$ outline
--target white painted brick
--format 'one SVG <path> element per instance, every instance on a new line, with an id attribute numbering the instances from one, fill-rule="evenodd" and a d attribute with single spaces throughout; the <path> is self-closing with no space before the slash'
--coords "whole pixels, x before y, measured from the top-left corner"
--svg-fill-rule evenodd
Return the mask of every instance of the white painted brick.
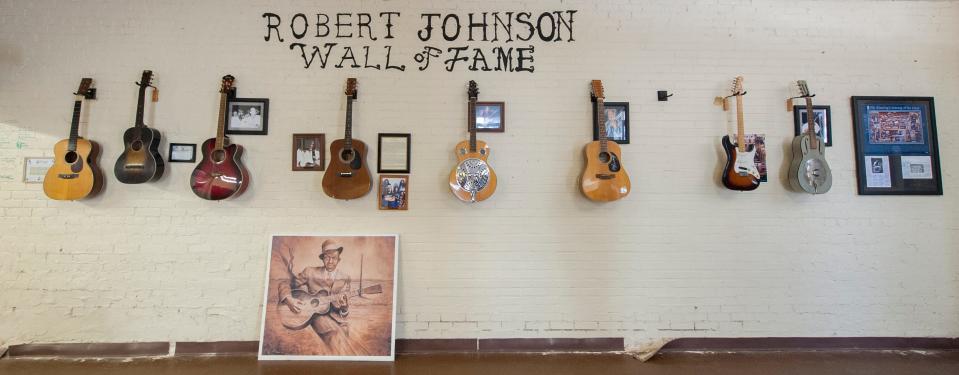
<path id="1" fill-rule="evenodd" d="M 73 87 L 79 77 L 94 77 L 100 97 L 85 108 L 80 134 L 102 144 L 106 189 L 99 197 L 80 202 L 47 201 L 41 185 L 20 183 L 22 163 L 0 173 L 0 317 L 0 343 L 256 340 L 267 239 L 271 233 L 399 233 L 401 237 L 397 338 L 626 336 L 628 343 L 683 336 L 958 336 L 959 330 L 957 195 L 959 107 L 949 105 L 959 100 L 959 3 L 878 1 L 706 2 L 583 0 L 527 2 L 529 9 L 576 9 L 576 43 L 536 44 L 535 74 L 426 71 L 305 70 L 285 44 L 263 42 L 263 10 L 285 15 L 315 11 L 295 4 L 273 4 L 259 10 L 214 0 L 184 18 L 179 6 L 161 3 L 145 6 L 117 0 L 75 3 L 41 0 L 0 6 L 0 33 L 9 56 L 0 70 L 0 160 L 52 155 L 52 144 L 67 136 Z M 165 142 L 199 143 L 214 134 L 219 76 L 234 73 L 241 96 L 271 98 L 270 135 L 238 138 L 255 182 L 238 200 L 211 203 L 196 198 L 187 187 L 192 164 L 173 163 L 159 182 L 126 186 L 115 181 L 110 169 L 121 148 L 120 136 L 135 116 L 135 80 L 144 68 L 156 71 L 161 101 L 147 106 L 148 123 L 162 130 Z M 945 194 L 940 197 L 858 197 L 849 98 L 854 95 L 919 95 L 935 97 Z M 289 171 L 289 134 L 321 131 L 330 140 L 341 137 L 344 117 L 341 90 L 345 75 L 360 78 L 362 95 L 357 103 L 355 136 L 373 146 L 378 132 L 411 132 L 413 137 L 410 211 L 379 212 L 371 195 L 351 202 L 332 201 L 320 191 L 321 174 Z M 581 148 L 591 138 L 587 81 L 602 78 L 610 101 L 630 101 L 631 144 L 623 146 L 623 162 L 633 179 L 633 193 L 622 201 L 600 205 L 584 199 L 575 186 L 582 168 Z M 808 79 L 818 104 L 831 105 L 835 146 L 826 151 L 835 174 L 832 192 L 816 197 L 789 192 L 781 181 L 793 117 L 782 108 L 792 81 Z M 444 180 L 455 160 L 450 148 L 465 137 L 465 81 L 477 79 L 483 100 L 507 102 L 507 132 L 480 134 L 492 146 L 491 162 L 501 181 L 493 199 L 471 206 L 452 199 Z M 751 194 L 726 191 L 716 182 L 720 160 L 719 137 L 734 128 L 731 116 L 711 105 L 713 96 L 726 94 L 729 80 L 740 73 L 746 77 L 746 130 L 768 134 L 770 181 Z M 423 12 L 507 11 L 505 3 L 463 1 L 438 4 L 374 0 L 362 3 L 338 2 L 325 11 L 401 10 L 398 36 L 389 42 L 405 59 L 424 45 L 413 36 Z M 656 102 L 655 90 L 675 92 L 669 102 Z M 815 13 L 817 28 L 800 20 Z M 368 41 L 345 40 L 359 47 Z"/>

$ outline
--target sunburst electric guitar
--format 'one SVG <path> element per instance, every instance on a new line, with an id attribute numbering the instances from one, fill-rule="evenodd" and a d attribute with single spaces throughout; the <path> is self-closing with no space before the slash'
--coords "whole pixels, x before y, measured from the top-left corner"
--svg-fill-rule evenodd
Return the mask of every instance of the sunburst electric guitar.
<path id="1" fill-rule="evenodd" d="M 728 189 L 740 191 L 752 191 L 760 186 L 761 176 L 755 162 L 755 145 L 746 145 L 745 138 L 743 106 L 743 77 L 739 76 L 734 81 L 731 95 L 725 98 L 736 97 L 737 132 L 735 144 L 730 141 L 729 135 L 725 135 L 722 139 L 722 144 L 727 158 L 725 167 L 722 176 L 722 183 Z"/>
<path id="2" fill-rule="evenodd" d="M 472 203 L 485 200 L 492 196 L 495 191 L 497 184 L 496 174 L 487 162 L 490 150 L 486 143 L 476 139 L 476 124 L 475 107 L 477 99 L 479 93 L 476 82 L 471 80 L 468 87 L 468 126 L 470 139 L 459 142 L 453 150 L 457 157 L 457 165 L 451 172 L 449 178 L 450 189 L 455 196 L 462 201 Z"/>
<path id="3" fill-rule="evenodd" d="M 824 156 L 825 150 L 825 144 L 818 136 L 815 129 L 816 121 L 812 100 L 815 95 L 810 94 L 806 81 L 801 80 L 797 82 L 801 95 L 797 98 L 805 99 L 808 127 L 806 132 L 795 137 L 792 143 L 792 159 L 789 170 L 789 179 L 790 185 L 794 190 L 811 194 L 823 194 L 830 190 L 832 182 L 832 172 Z"/>
<path id="4" fill-rule="evenodd" d="M 96 163 L 99 152 L 99 147 L 96 143 L 78 136 L 81 109 L 84 99 L 95 99 L 95 89 L 91 88 L 92 78 L 83 78 L 75 95 L 73 114 L 69 138 L 59 141 L 54 147 L 54 163 L 47 171 L 43 184 L 43 190 L 48 197 L 55 200 L 79 200 L 97 194 L 102 186 L 103 179 L 102 174 Z"/>
<path id="5" fill-rule="evenodd" d="M 588 143 L 583 150 L 586 160 L 586 165 L 581 178 L 581 189 L 584 195 L 591 200 L 605 202 L 618 200 L 628 195 L 631 189 L 631 183 L 628 175 L 621 162 L 621 151 L 619 145 L 614 142 L 609 142 L 606 131 L 606 112 L 604 104 L 604 91 L 601 80 L 592 80 L 591 85 L 591 91 L 595 101 L 597 117 L 595 125 L 599 130 L 599 139 Z"/>

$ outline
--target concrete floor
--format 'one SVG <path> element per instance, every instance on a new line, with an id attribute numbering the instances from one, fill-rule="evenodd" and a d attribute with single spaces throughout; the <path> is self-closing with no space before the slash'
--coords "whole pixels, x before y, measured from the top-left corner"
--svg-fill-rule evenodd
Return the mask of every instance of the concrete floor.
<path id="1" fill-rule="evenodd" d="M 595 354 L 440 354 L 399 356 L 395 363 L 355 362 L 259 362 L 253 356 L 211 357 L 183 357 L 154 359 L 64 360 L 36 359 L 0 359 L 0 374 L 69 374 L 73 375 L 94 374 L 152 374 L 217 375 L 265 374 L 453 374 L 460 375 L 565 374 L 637 375 L 654 374 L 774 374 L 778 375 L 801 374 L 805 375 L 856 374 L 882 375 L 887 374 L 935 374 L 952 375 L 959 374 L 959 352 L 918 353 L 914 352 L 756 352 L 752 353 L 719 353 L 715 354 L 673 353 L 661 354 L 644 363 L 625 355 Z"/>

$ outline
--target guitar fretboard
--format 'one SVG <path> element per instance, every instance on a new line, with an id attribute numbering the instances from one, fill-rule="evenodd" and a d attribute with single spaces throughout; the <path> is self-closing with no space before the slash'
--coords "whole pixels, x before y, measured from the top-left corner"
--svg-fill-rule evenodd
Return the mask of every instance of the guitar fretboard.
<path id="1" fill-rule="evenodd" d="M 816 120 L 815 113 L 813 108 L 813 104 L 811 96 L 806 96 L 805 98 L 807 117 L 807 134 L 809 134 L 810 140 L 811 145 L 809 146 L 813 149 L 818 149 L 820 141 L 815 130 Z"/>
<path id="2" fill-rule="evenodd" d="M 596 124 L 598 131 L 599 136 L 600 148 L 601 152 L 606 153 L 608 150 L 608 136 L 606 130 L 606 113 L 605 106 L 603 98 L 596 98 L 597 123 Z"/>
<path id="3" fill-rule="evenodd" d="M 141 84 L 139 91 L 135 124 L 136 127 L 144 127 L 145 125 L 143 120 L 144 116 L 144 103 L 146 87 L 145 85 Z"/>
<path id="4" fill-rule="evenodd" d="M 352 110 L 353 100 L 352 96 L 347 96 L 347 105 L 345 125 L 345 150 L 352 150 Z"/>
<path id="5" fill-rule="evenodd" d="M 78 96 L 76 101 L 75 101 L 68 144 L 68 151 L 76 151 L 79 125 L 81 110 L 82 102 L 83 98 Z"/>
<path id="6" fill-rule="evenodd" d="M 217 133 L 215 145 L 215 150 L 220 150 L 224 149 L 225 145 L 225 120 L 228 95 L 229 90 L 225 90 L 221 95 L 219 108 L 219 112 Z"/>
<path id="7" fill-rule="evenodd" d="M 477 152 L 476 131 L 476 117 L 475 113 L 476 98 L 470 98 L 468 105 L 468 126 L 470 135 L 469 142 L 469 152 Z"/>

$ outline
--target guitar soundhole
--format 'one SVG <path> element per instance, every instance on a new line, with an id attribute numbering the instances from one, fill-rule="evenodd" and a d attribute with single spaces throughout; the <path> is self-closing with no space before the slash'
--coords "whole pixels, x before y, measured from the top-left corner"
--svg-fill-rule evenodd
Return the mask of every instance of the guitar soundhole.
<path id="1" fill-rule="evenodd" d="M 354 158 L 355 154 L 354 150 L 349 149 L 345 149 L 340 152 L 340 157 L 342 161 L 347 163 L 351 162 Z"/>
<path id="2" fill-rule="evenodd" d="M 465 155 L 467 152 L 467 150 L 465 149 L 460 149 L 460 153 L 461 155 Z"/>
<path id="3" fill-rule="evenodd" d="M 311 299 L 310 304 L 311 306 L 315 307 L 319 306 L 320 303 L 318 299 Z"/>
<path id="4" fill-rule="evenodd" d="M 79 157 L 77 153 L 73 151 L 68 151 L 64 156 L 64 161 L 68 164 L 72 164 L 78 161 Z"/>
<path id="5" fill-rule="evenodd" d="M 211 153 L 211 157 L 212 159 L 215 163 L 221 163 L 226 159 L 226 155 L 225 150 L 215 150 Z"/>
<path id="6" fill-rule="evenodd" d="M 139 140 L 135 141 L 131 144 L 131 149 L 135 151 L 140 151 L 142 148 L 143 143 Z"/>
<path id="7" fill-rule="evenodd" d="M 611 159 L 611 157 L 609 153 L 607 152 L 600 152 L 598 156 L 600 162 L 604 163 L 608 163 Z"/>
<path id="8" fill-rule="evenodd" d="M 480 152 L 481 155 L 486 155 L 486 151 L 487 152 L 485 149 L 481 149 Z"/>

